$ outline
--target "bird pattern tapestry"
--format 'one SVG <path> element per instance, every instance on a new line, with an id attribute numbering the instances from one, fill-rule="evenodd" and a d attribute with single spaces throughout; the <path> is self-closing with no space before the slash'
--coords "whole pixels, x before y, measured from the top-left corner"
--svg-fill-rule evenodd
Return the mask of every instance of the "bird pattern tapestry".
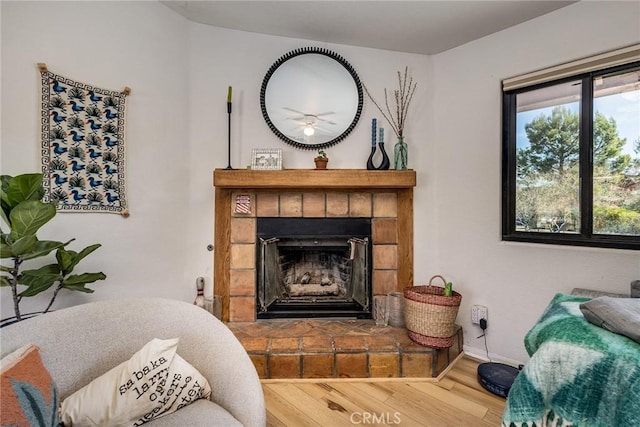
<path id="1" fill-rule="evenodd" d="M 42 167 L 45 192 L 44 201 L 56 203 L 58 211 L 116 213 L 128 216 L 125 189 L 125 103 L 129 88 L 121 92 L 94 87 L 53 73 L 47 70 L 41 70 L 41 87 Z"/>

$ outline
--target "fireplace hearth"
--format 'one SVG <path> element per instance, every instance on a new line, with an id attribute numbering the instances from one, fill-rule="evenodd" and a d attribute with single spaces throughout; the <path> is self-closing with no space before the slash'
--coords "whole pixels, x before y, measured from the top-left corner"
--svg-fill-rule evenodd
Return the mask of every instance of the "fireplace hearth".
<path id="1" fill-rule="evenodd" d="M 257 218 L 256 252 L 257 268 L 256 315 L 257 319 L 272 318 L 304 318 L 329 317 L 371 318 L 371 220 L 366 218 Z"/>

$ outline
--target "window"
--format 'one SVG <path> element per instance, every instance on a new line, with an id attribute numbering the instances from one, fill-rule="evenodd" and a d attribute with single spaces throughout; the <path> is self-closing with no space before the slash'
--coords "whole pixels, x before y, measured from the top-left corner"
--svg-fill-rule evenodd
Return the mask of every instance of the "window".
<path id="1" fill-rule="evenodd" d="M 619 51 L 503 81 L 503 171 L 502 230 L 503 240 L 634 249 L 640 249 L 640 45 Z"/>

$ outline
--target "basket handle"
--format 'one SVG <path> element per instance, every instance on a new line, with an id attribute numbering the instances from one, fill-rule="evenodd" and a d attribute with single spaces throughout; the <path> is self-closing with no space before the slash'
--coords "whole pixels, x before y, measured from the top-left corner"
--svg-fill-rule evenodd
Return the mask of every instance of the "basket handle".
<path id="1" fill-rule="evenodd" d="M 429 281 L 429 285 L 431 285 L 432 281 L 436 278 L 440 278 L 443 282 L 444 285 L 446 286 L 447 281 L 446 280 L 443 276 L 439 275 L 433 275 Z"/>

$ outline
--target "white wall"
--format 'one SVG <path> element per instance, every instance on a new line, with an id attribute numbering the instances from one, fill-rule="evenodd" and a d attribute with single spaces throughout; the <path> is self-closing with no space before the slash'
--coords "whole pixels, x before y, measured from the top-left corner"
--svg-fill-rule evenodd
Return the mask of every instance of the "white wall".
<path id="1" fill-rule="evenodd" d="M 630 281 L 640 276 L 640 257 L 637 252 L 500 243 L 500 79 L 638 41 L 640 34 L 637 3 L 583 2 L 433 57 L 251 34 L 191 23 L 156 2 L 1 2 L 2 63 L 1 173 L 14 174 L 39 170 L 39 111 L 37 62 L 46 62 L 51 71 L 110 89 L 133 88 L 127 107 L 128 193 L 131 215 L 127 220 L 115 215 L 60 213 L 43 231 L 43 238 L 77 237 L 77 248 L 99 241 L 104 246 L 78 267 L 84 271 L 104 270 L 109 279 L 94 286 L 94 295 L 63 295 L 56 307 L 92 300 L 149 294 L 185 300 L 193 300 L 196 276 L 206 277 L 208 294 L 212 292 L 212 254 L 205 249 L 213 234 L 213 199 L 212 170 L 227 167 L 226 86 L 233 85 L 232 166 L 247 167 L 252 147 L 283 148 L 285 168 L 312 168 L 313 152 L 293 149 L 276 138 L 265 124 L 259 109 L 259 88 L 265 73 L 274 61 L 291 49 L 314 45 L 335 50 L 350 62 L 373 93 L 381 97 L 383 88 L 395 87 L 395 72 L 408 64 L 419 86 L 408 117 L 409 167 L 417 170 L 418 184 L 415 190 L 415 284 L 426 283 L 433 274 L 444 274 L 464 296 L 459 319 L 465 330 L 465 347 L 481 356 L 484 352 L 479 329 L 468 322 L 471 303 L 489 306 L 488 350 L 507 359 L 526 361 L 522 339 L 554 293 L 580 286 L 626 292 Z M 347 140 L 327 150 L 332 168 L 363 168 L 368 156 L 371 118 L 381 116 L 366 98 L 361 121 Z M 11 314 L 9 293 L 2 290 L 2 318 Z"/>
<path id="2" fill-rule="evenodd" d="M 192 301 L 195 295 L 195 277 L 206 277 L 206 294 L 212 294 L 212 254 L 206 248 L 213 238 L 213 169 L 227 166 L 227 86 L 233 85 L 232 165 L 237 168 L 247 167 L 252 147 L 282 147 L 287 168 L 311 168 L 315 152 L 296 150 L 276 138 L 263 120 L 259 105 L 260 84 L 268 68 L 286 52 L 306 45 L 330 48 L 347 58 L 371 90 L 381 96 L 384 87 L 395 87 L 395 71 L 408 65 L 424 90 L 415 96 L 407 132 L 422 136 L 428 132 L 428 104 L 431 75 L 428 56 L 333 45 L 227 30 L 189 22 L 161 4 L 153 2 L 2 2 L 2 173 L 12 175 L 39 170 L 39 77 L 36 62 L 45 62 L 53 72 L 109 89 L 133 88 L 127 103 L 127 186 L 131 216 L 126 220 L 117 215 L 60 213 L 41 231 L 41 238 L 62 239 L 76 236 L 74 250 L 99 241 L 104 246 L 78 266 L 78 271 L 104 271 L 109 278 L 92 286 L 97 291 L 90 295 L 68 293 L 58 297 L 57 308 L 87 301 L 148 294 Z M 361 121 L 348 139 L 327 150 L 333 168 L 364 168 L 369 154 L 371 117 L 382 118 L 366 98 Z M 2 290 L 2 318 L 12 314 L 9 290 Z M 25 311 L 42 308 L 43 298 L 24 300 Z M 388 152 L 392 154 L 394 139 L 387 127 Z M 423 147 L 410 147 L 410 154 L 417 157 Z M 410 167 L 418 167 L 410 158 Z"/>
<path id="3" fill-rule="evenodd" d="M 407 131 L 409 138 L 409 167 L 421 170 L 416 160 L 429 146 L 424 138 L 429 132 L 431 72 L 430 59 L 426 56 L 299 40 L 224 29 L 193 23 L 190 28 L 189 98 L 191 149 L 189 162 L 191 182 L 190 186 L 189 235 L 188 244 L 190 251 L 188 270 L 206 277 L 208 288 L 212 280 L 212 254 L 206 251 L 207 244 L 212 242 L 213 231 L 212 208 L 213 200 L 212 173 L 214 168 L 226 168 L 228 161 L 227 119 L 226 102 L 228 85 L 233 87 L 231 163 L 234 168 L 246 168 L 250 163 L 251 148 L 281 148 L 283 152 L 283 165 L 287 168 L 314 168 L 313 158 L 317 155 L 316 151 L 296 149 L 277 138 L 271 131 L 262 116 L 259 100 L 261 84 L 266 73 L 273 63 L 284 54 L 296 48 L 312 46 L 330 49 L 345 57 L 368 88 L 382 100 L 384 87 L 393 88 L 397 85 L 396 71 L 408 65 L 419 85 L 409 113 Z M 387 152 L 392 156 L 395 137 L 381 115 L 365 95 L 361 120 L 349 136 L 342 142 L 326 150 L 330 168 L 365 168 L 370 151 L 371 118 L 377 117 L 379 125 L 386 127 Z M 416 211 L 427 205 L 426 197 L 416 196 Z"/>
<path id="4" fill-rule="evenodd" d="M 131 215 L 128 219 L 112 214 L 60 213 L 41 230 L 41 238 L 60 240 L 77 238 L 68 248 L 78 250 L 89 244 L 101 243 L 102 247 L 78 265 L 78 272 L 103 271 L 108 279 L 89 286 L 96 290 L 92 295 L 61 292 L 54 308 L 93 300 L 115 298 L 127 295 L 155 295 L 183 299 L 194 298 L 194 284 L 185 282 L 186 233 L 189 173 L 187 94 L 187 22 L 163 5 L 152 2 L 2 2 L 2 58 L 1 173 L 12 175 L 40 171 L 39 74 L 36 63 L 44 62 L 52 72 L 107 89 L 120 90 L 127 86 L 132 89 L 126 113 L 127 193 Z M 11 298 L 8 289 L 2 288 L 1 317 L 12 316 Z M 42 309 L 44 299 L 37 297 L 23 300 L 23 312 Z"/>
<path id="5" fill-rule="evenodd" d="M 555 292 L 569 292 L 574 286 L 629 293 L 629 282 L 640 277 L 640 255 L 635 251 L 557 247 L 546 245 L 506 243 L 500 242 L 501 176 L 501 79 L 638 42 L 640 38 L 640 4 L 636 2 L 583 2 L 465 45 L 434 57 L 435 100 L 434 137 L 436 152 L 431 166 L 435 171 L 435 178 L 426 185 L 435 185 L 436 193 L 432 201 L 437 207 L 433 238 L 426 239 L 426 244 L 436 240 L 438 271 L 453 278 L 463 296 L 459 319 L 465 332 L 465 349 L 483 356 L 485 351 L 480 329 L 470 323 L 470 305 L 484 304 L 489 310 L 487 342 L 490 352 L 508 358 L 523 361 L 527 358 L 523 343 L 525 333 L 537 319 Z M 416 276 L 426 276 L 432 273 L 416 262 Z M 415 253 L 423 251 L 418 242 Z"/>

